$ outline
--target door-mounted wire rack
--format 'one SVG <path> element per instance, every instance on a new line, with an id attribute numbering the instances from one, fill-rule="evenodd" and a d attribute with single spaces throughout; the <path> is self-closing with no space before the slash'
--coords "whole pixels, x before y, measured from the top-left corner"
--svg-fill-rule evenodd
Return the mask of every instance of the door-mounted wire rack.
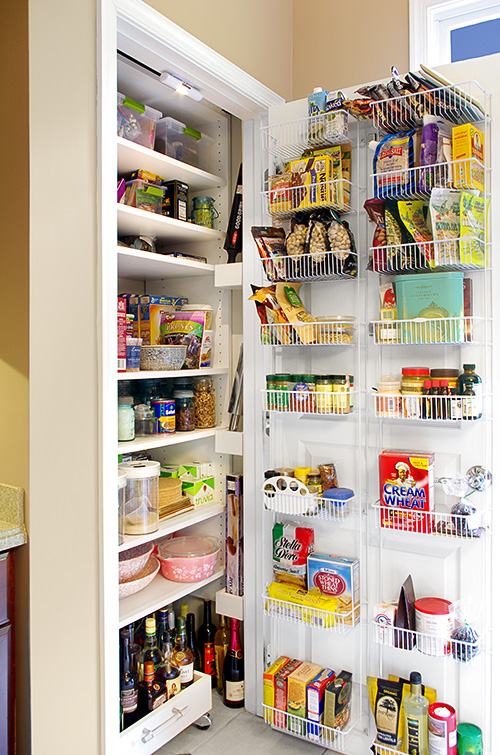
<path id="1" fill-rule="evenodd" d="M 403 510 L 390 506 L 381 505 L 379 501 L 372 504 L 372 508 L 377 512 L 378 526 L 388 532 L 403 532 L 421 535 L 429 535 L 446 538 L 472 541 L 480 539 L 489 533 L 486 513 L 475 510 L 470 514 L 453 513 L 449 511 L 422 511 L 417 509 L 409 510 Z"/>
<path id="2" fill-rule="evenodd" d="M 321 281 L 337 279 L 351 279 L 357 277 L 358 265 L 357 254 L 349 250 L 333 250 L 317 253 L 299 254 L 275 257 L 261 260 L 268 279 L 273 282 L 283 282 L 288 281 L 292 282 Z"/>
<path id="3" fill-rule="evenodd" d="M 279 188 L 271 188 L 261 192 L 263 200 L 263 211 L 268 213 L 273 217 L 285 219 L 289 218 L 298 211 L 312 212 L 321 209 L 332 209 L 342 213 L 350 211 L 350 198 L 356 188 L 350 181 L 343 179 L 336 179 L 308 183 Z M 311 177 L 310 173 L 304 175 Z"/>
<path id="4" fill-rule="evenodd" d="M 310 492 L 305 484 L 294 478 L 278 476 L 266 479 L 262 489 L 264 505 L 266 509 L 278 513 L 294 516 L 341 522 L 348 518 L 353 511 L 355 502 L 354 492 L 350 498 L 323 497 Z"/>
<path id="5" fill-rule="evenodd" d="M 340 634 L 346 634 L 359 624 L 361 608 L 359 604 L 354 606 L 350 603 L 346 610 L 336 612 L 324 610 L 319 608 L 269 597 L 266 591 L 262 596 L 264 605 L 264 612 L 270 616 L 297 624 L 309 625 L 318 629 L 331 631 Z"/>
<path id="6" fill-rule="evenodd" d="M 325 416 L 345 416 L 354 412 L 354 401 L 355 391 L 350 389 L 347 383 L 338 391 L 323 391 L 317 390 L 313 392 L 296 390 L 262 389 L 264 410 L 268 412 L 274 412 L 296 414 L 318 417 Z"/>
<path id="7" fill-rule="evenodd" d="M 359 718 L 353 716 L 344 729 L 327 727 L 323 724 L 319 724 L 263 704 L 264 716 L 264 721 L 278 731 L 282 731 L 304 740 L 338 752 L 347 752 L 346 748 L 349 735 L 354 729 Z"/>
<path id="8" fill-rule="evenodd" d="M 377 345 L 419 345 L 442 344 L 471 344 L 482 342 L 484 318 L 474 317 L 446 317 L 444 318 L 420 318 L 408 320 L 379 320 L 370 322 L 370 330 Z"/>
<path id="9" fill-rule="evenodd" d="M 315 318 L 314 322 L 300 323 L 286 323 L 262 324 L 260 328 L 261 342 L 264 345 L 293 346 L 302 345 L 318 345 L 322 346 L 343 345 L 352 345 L 354 341 L 356 325 L 354 320 L 341 319 L 337 320 L 329 320 L 325 318 Z"/>
<path id="10" fill-rule="evenodd" d="M 341 144 L 346 145 L 350 144 L 348 127 L 349 119 L 348 113 L 342 109 L 331 113 L 307 117 L 288 122 L 262 127 L 263 149 L 278 158 L 285 160 L 297 158 L 306 150 Z"/>
<path id="11" fill-rule="evenodd" d="M 403 274 L 408 273 L 480 270 L 485 268 L 488 264 L 488 244 L 483 239 L 473 236 L 468 237 L 426 241 L 418 243 L 412 242 L 399 245 L 375 246 L 370 248 L 370 253 L 373 271 L 381 274 Z"/>
<path id="12" fill-rule="evenodd" d="M 393 393 L 373 392 L 375 415 L 380 418 L 400 420 L 414 420 L 436 422 L 456 422 L 479 421 L 483 416 L 483 397 L 479 395 L 404 395 Z"/>
<path id="13" fill-rule="evenodd" d="M 422 199 L 428 199 L 433 188 L 449 188 L 461 191 L 472 191 L 485 184 L 485 166 L 473 157 L 449 162 L 374 173 L 370 175 L 373 182 L 375 198 Z"/>
<path id="14" fill-rule="evenodd" d="M 461 640 L 453 639 L 452 634 L 444 635 L 427 634 L 407 629 L 402 629 L 387 625 L 382 625 L 373 620 L 372 624 L 374 641 L 379 644 L 405 651 L 419 652 L 429 657 L 452 660 L 461 663 L 469 662 L 479 655 L 482 649 L 482 637 L 470 627 L 471 640 Z"/>

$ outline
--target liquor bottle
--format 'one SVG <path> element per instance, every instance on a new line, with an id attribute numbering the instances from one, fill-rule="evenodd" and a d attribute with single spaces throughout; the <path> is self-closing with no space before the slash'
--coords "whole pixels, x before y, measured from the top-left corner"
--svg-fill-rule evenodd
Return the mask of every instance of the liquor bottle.
<path id="1" fill-rule="evenodd" d="M 173 664 L 173 651 L 169 631 L 165 630 L 162 641 L 161 651 L 163 656 L 163 660 L 156 671 L 155 678 L 165 684 L 167 693 L 167 700 L 177 694 L 181 691 L 180 671 L 178 667 Z"/>
<path id="2" fill-rule="evenodd" d="M 182 603 L 180 606 L 180 616 L 186 620 L 187 615 L 189 611 L 189 605 L 186 603 Z"/>
<path id="3" fill-rule="evenodd" d="M 155 671 L 162 660 L 161 652 L 156 644 L 156 622 L 154 617 L 147 617 L 145 624 L 145 634 L 144 645 L 137 658 L 139 678 L 142 682 L 144 679 L 144 664 L 148 661 L 152 661 L 154 665 L 154 669 Z"/>
<path id="4" fill-rule="evenodd" d="M 194 658 L 194 669 L 200 671 L 201 669 L 201 657 L 200 652 L 197 646 L 195 636 L 195 617 L 194 613 L 188 613 L 186 619 L 186 627 L 187 645 L 191 650 L 193 654 Z"/>
<path id="5" fill-rule="evenodd" d="M 428 755 L 428 700 L 422 694 L 422 681 L 420 672 L 411 672 L 410 676 L 411 692 L 404 698 L 403 703 L 405 718 L 404 728 L 405 738 L 405 744 L 404 751 L 416 755 Z"/>
<path id="6" fill-rule="evenodd" d="M 194 661 L 193 653 L 187 645 L 185 621 L 182 617 L 178 617 L 177 622 L 177 627 L 176 638 L 172 662 L 179 668 L 180 672 L 181 690 L 193 683 Z"/>
<path id="7" fill-rule="evenodd" d="M 198 630 L 198 645 L 201 656 L 201 671 L 206 674 L 212 676 L 212 688 L 217 685 L 215 661 L 215 647 L 214 643 L 216 630 L 211 620 L 211 600 L 204 600 L 204 618 L 202 623 Z"/>
<path id="8" fill-rule="evenodd" d="M 128 630 L 125 629 L 120 632 L 121 638 L 121 659 L 120 690 L 121 732 L 136 721 L 138 716 L 137 712 L 138 704 L 138 684 L 139 682 L 137 672 L 131 668 L 130 661 L 130 639 Z"/>
<path id="9" fill-rule="evenodd" d="M 462 408 L 463 418 L 468 420 L 479 419 L 482 415 L 482 382 L 480 377 L 475 372 L 476 364 L 463 364 L 464 372 L 459 375 L 458 382 L 459 393 L 464 397 L 462 400 Z"/>
<path id="10" fill-rule="evenodd" d="M 219 626 L 215 634 L 215 641 L 214 639 L 216 662 L 216 667 L 217 685 L 218 689 L 222 690 L 222 673 L 225 656 L 229 645 L 230 635 L 230 631 L 226 621 L 226 617 L 221 615 Z"/>
<path id="11" fill-rule="evenodd" d="M 144 679 L 139 683 L 138 702 L 138 707 L 139 717 L 143 717 L 163 704 L 166 700 L 167 695 L 166 688 L 163 682 L 155 679 L 154 663 L 150 660 L 146 660 L 144 664 Z"/>
<path id="12" fill-rule="evenodd" d="M 168 612 L 168 627 L 170 634 L 171 639 L 173 644 L 175 644 L 176 630 L 176 621 L 175 612 L 172 608 Z"/>
<path id="13" fill-rule="evenodd" d="M 135 634 L 134 623 L 124 626 L 120 633 L 122 632 L 126 632 L 129 639 L 129 647 L 130 669 L 138 674 L 138 667 L 137 663 L 139 654 L 141 650 L 141 646 L 135 640 Z"/>
<path id="14" fill-rule="evenodd" d="M 158 610 L 157 619 L 157 623 L 156 642 L 157 646 L 161 649 L 163 640 L 164 632 L 168 630 L 168 607 L 166 606 Z"/>
<path id="15" fill-rule="evenodd" d="M 240 641 L 239 632 L 239 620 L 230 618 L 230 640 L 223 667 L 223 702 L 228 707 L 235 708 L 244 706 L 244 664 L 243 653 Z"/>

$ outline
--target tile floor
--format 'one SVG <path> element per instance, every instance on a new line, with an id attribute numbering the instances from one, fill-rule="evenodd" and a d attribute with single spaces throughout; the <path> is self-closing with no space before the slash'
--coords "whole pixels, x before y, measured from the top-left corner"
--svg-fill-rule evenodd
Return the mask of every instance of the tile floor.
<path id="1" fill-rule="evenodd" d="M 321 755 L 332 752 L 286 734 L 279 733 L 264 723 L 263 719 L 248 713 L 243 709 L 229 709 L 224 706 L 219 695 L 213 692 L 212 724 L 209 729 L 203 731 L 191 726 L 158 751 L 158 755 L 219 755 L 226 752 L 236 755 L 267 755 L 273 752 L 280 752 L 284 750 L 288 753 L 308 753 L 308 755 Z"/>

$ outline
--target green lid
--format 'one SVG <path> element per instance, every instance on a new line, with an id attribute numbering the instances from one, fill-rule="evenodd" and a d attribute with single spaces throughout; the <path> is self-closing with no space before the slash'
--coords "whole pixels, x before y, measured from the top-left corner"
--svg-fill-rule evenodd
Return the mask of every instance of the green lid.
<path id="1" fill-rule="evenodd" d="M 303 382 L 303 375 L 299 374 L 295 374 L 291 376 L 291 378 L 292 382 L 296 383 Z"/>
<path id="2" fill-rule="evenodd" d="M 316 381 L 317 384 L 328 384 L 332 383 L 332 376 L 326 375 L 322 376 L 317 376 Z"/>
<path id="3" fill-rule="evenodd" d="M 458 744 L 462 743 L 464 745 L 471 746 L 480 745 L 482 742 L 482 733 L 479 727 L 473 724 L 467 723 L 461 723 L 457 725 Z"/>
<path id="4" fill-rule="evenodd" d="M 276 375 L 271 374 L 266 376 L 266 382 L 274 382 L 276 379 Z"/>
<path id="5" fill-rule="evenodd" d="M 274 376 L 275 380 L 279 380 L 283 381 L 287 380 L 291 380 L 291 375 L 286 373 L 282 373 L 284 374 L 277 374 Z"/>
<path id="6" fill-rule="evenodd" d="M 476 367 L 476 365 L 474 364 L 464 364 L 463 367 L 464 370 L 469 370 L 474 371 Z"/>
<path id="7" fill-rule="evenodd" d="M 316 380 L 316 376 L 314 375 L 308 375 L 306 374 L 302 376 L 304 382 L 309 383 L 313 382 L 313 384 Z"/>

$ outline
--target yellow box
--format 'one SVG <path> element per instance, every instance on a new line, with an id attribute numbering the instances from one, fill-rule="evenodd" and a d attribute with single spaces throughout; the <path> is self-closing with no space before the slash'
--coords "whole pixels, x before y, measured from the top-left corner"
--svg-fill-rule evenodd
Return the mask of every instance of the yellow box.
<path id="1" fill-rule="evenodd" d="M 293 174 L 300 174 L 302 187 L 299 189 L 301 198 L 299 209 L 310 209 L 314 207 L 329 207 L 343 204 L 342 191 L 342 156 L 341 147 L 337 146 L 334 154 L 320 154 L 290 162 L 290 169 Z"/>
<path id="2" fill-rule="evenodd" d="M 281 669 L 291 661 L 291 658 L 285 656 L 281 656 L 263 672 L 263 703 L 271 708 L 275 708 L 275 676 Z M 267 723 L 275 723 L 274 718 L 274 711 L 270 711 L 266 709 L 264 712 L 264 718 Z"/>
<path id="3" fill-rule="evenodd" d="M 453 184 L 457 189 L 470 189 L 474 188 L 480 191 L 484 191 L 484 136 L 477 128 L 470 124 L 463 124 L 452 129 Z"/>
<path id="4" fill-rule="evenodd" d="M 291 716 L 298 717 L 302 719 L 306 719 L 307 713 L 307 685 L 322 671 L 322 667 L 308 662 L 304 662 L 288 677 L 287 704 L 287 713 Z M 296 734 L 305 735 L 305 721 L 298 721 L 292 718 L 288 718 L 288 729 Z"/>

